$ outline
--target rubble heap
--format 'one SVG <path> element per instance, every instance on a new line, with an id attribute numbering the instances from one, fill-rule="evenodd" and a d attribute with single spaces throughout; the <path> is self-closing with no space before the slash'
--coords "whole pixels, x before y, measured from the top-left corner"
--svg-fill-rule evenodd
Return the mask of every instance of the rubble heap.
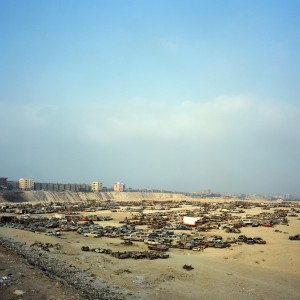
<path id="1" fill-rule="evenodd" d="M 24 258 L 30 264 L 38 267 L 46 273 L 50 277 L 72 286 L 86 299 L 141 299 L 137 295 L 113 285 L 108 284 L 107 282 L 96 276 L 58 259 L 50 252 L 42 250 L 40 249 L 44 247 L 30 247 L 25 244 L 0 237 L 0 245 L 7 249 L 9 251 L 16 253 Z M 7 279 L 2 278 L 5 282 Z"/>

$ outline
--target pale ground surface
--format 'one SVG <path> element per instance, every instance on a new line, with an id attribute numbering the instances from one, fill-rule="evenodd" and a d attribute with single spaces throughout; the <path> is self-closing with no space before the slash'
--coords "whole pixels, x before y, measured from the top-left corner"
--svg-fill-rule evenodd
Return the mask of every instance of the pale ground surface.
<path id="1" fill-rule="evenodd" d="M 127 247 L 121 246 L 121 239 L 99 238 L 88 238 L 73 232 L 63 233 L 63 239 L 9 228 L 0 227 L 0 235 L 13 238 L 17 240 L 25 242 L 29 245 L 36 241 L 55 243 L 60 243 L 62 247 L 61 254 L 57 254 L 58 258 L 65 260 L 74 265 L 95 274 L 113 284 L 130 290 L 150 299 L 280 299 L 300 299 L 300 260 L 299 255 L 300 241 L 290 241 L 287 236 L 300 233 L 300 219 L 289 217 L 290 226 L 278 225 L 273 228 L 260 227 L 256 228 L 248 227 L 242 229 L 242 234 L 253 237 L 259 236 L 267 241 L 267 245 L 234 245 L 230 248 L 220 249 L 208 248 L 201 252 L 196 252 L 188 250 L 174 249 L 169 250 L 170 258 L 165 260 L 134 260 L 130 259 L 120 260 L 104 254 L 97 254 L 93 252 L 81 252 L 81 246 L 95 247 L 125 250 L 146 250 L 145 243 L 135 241 L 133 246 Z M 111 215 L 115 220 L 107 222 L 97 222 L 103 226 L 110 225 L 121 226 L 118 221 L 131 214 L 127 213 L 104 211 L 83 214 Z M 222 230 L 214 230 L 203 234 L 209 236 L 215 234 L 225 237 L 238 235 L 226 233 Z M 262 212 L 260 208 L 246 210 L 246 214 L 254 214 Z M 195 270 L 187 271 L 181 267 L 185 264 L 192 265 Z M 282 232 L 274 232 L 275 228 Z"/>

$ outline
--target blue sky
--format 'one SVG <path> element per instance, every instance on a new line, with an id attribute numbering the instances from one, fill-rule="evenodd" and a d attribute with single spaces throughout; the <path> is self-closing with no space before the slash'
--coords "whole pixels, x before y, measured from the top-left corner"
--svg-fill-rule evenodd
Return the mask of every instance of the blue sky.
<path id="1" fill-rule="evenodd" d="M 0 132 L 0 175 L 15 179 L 29 177 L 37 181 L 80 182 L 102 181 L 108 187 L 118 180 L 129 186 L 139 188 L 158 188 L 185 191 L 196 191 L 209 188 L 221 192 L 268 193 L 300 193 L 298 181 L 300 134 L 299 66 L 300 40 L 299 1 L 54 1 L 1 1 L 0 2 L 0 113 L 2 128 Z"/>

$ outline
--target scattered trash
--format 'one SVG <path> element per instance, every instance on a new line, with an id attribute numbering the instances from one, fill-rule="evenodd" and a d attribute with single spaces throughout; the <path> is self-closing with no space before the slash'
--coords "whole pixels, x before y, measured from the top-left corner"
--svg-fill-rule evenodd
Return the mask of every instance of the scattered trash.
<path id="1" fill-rule="evenodd" d="M 10 273 L 6 276 L 4 276 L 0 277 L 0 286 L 7 286 L 11 285 L 12 278 L 13 274 L 11 273 Z"/>
<path id="2" fill-rule="evenodd" d="M 50 252 L 57 251 L 61 250 L 61 245 L 57 243 L 56 244 L 48 243 L 36 242 L 32 244 L 31 243 L 31 247 L 36 247 L 41 249 L 42 250 Z"/>
<path id="3" fill-rule="evenodd" d="M 183 269 L 187 270 L 188 271 L 192 270 L 195 268 L 190 265 L 186 265 L 186 263 L 183 267 Z"/>
<path id="4" fill-rule="evenodd" d="M 24 294 L 26 292 L 21 290 L 16 290 L 12 293 L 15 295 L 20 296 Z"/>

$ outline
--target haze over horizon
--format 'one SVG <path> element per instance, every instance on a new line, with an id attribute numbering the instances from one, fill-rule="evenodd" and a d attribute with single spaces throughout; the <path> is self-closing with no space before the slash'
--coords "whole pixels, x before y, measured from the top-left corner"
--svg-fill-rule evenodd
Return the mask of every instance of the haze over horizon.
<path id="1" fill-rule="evenodd" d="M 107 187 L 119 180 L 129 187 L 193 192 L 208 189 L 218 192 L 239 193 L 287 193 L 300 194 L 299 176 L 300 116 L 300 63 L 299 59 L 300 47 L 300 1 L 239 1 L 235 0 L 221 1 L 128 1 L 68 1 L 16 1 L 0 1 L 0 35 L 1 39 L 0 62 L 0 116 L 1 120 L 0 141 L 0 175 L 10 179 L 31 178 L 39 182 L 70 182 L 74 183 L 100 181 Z"/>

